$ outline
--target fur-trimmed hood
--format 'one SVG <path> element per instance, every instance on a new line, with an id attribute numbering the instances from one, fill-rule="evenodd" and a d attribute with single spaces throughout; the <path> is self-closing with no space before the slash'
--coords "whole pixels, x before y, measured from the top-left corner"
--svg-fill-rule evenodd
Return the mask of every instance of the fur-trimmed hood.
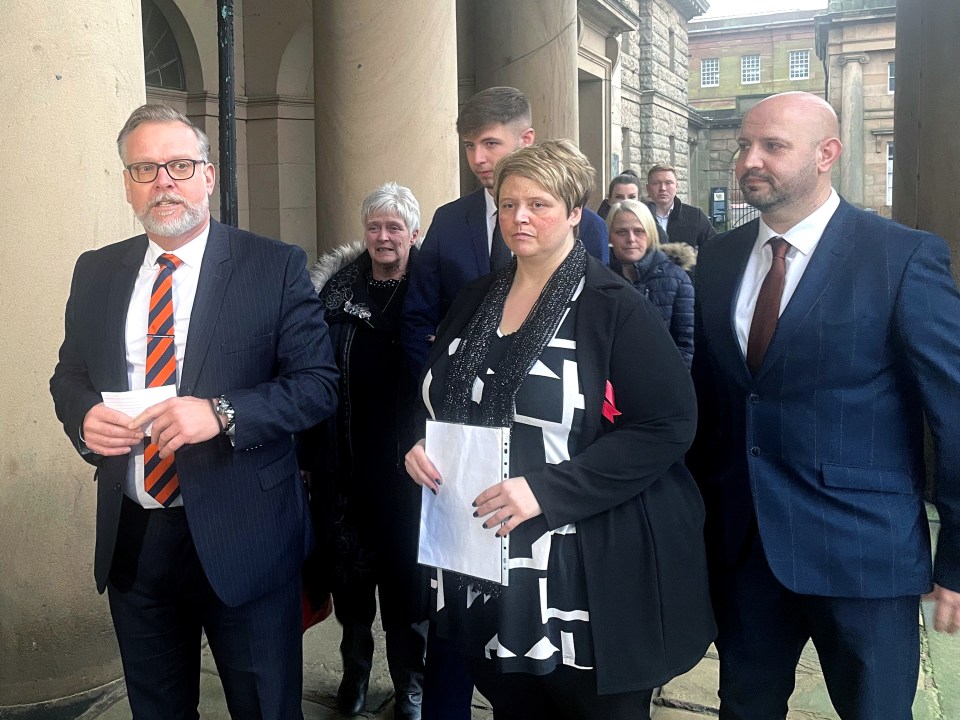
<path id="1" fill-rule="evenodd" d="M 688 272 L 693 269 L 696 264 L 697 255 L 696 249 L 686 243 L 680 242 L 672 242 L 660 245 L 659 249 L 673 262 L 684 270 Z"/>
<path id="2" fill-rule="evenodd" d="M 334 275 L 359 257 L 366 249 L 364 241 L 358 240 L 338 247 L 318 259 L 310 269 L 310 278 L 318 294 L 326 284 Z"/>

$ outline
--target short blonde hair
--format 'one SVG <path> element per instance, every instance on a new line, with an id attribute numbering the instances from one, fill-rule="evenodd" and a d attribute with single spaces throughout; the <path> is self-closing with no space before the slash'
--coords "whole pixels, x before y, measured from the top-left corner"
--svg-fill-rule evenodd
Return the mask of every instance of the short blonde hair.
<path id="1" fill-rule="evenodd" d="M 494 172 L 494 196 L 498 204 L 500 190 L 503 180 L 509 176 L 519 176 L 536 182 L 564 204 L 568 213 L 574 209 L 584 207 L 588 199 L 596 174 L 589 162 L 572 141 L 565 139 L 545 141 L 516 150 L 499 161 Z"/>
<path id="2" fill-rule="evenodd" d="M 656 222 L 647 206 L 638 200 L 626 199 L 611 206 L 606 219 L 609 237 L 613 238 L 613 226 L 618 216 L 624 213 L 631 213 L 637 217 L 647 236 L 648 252 L 660 249 L 659 235 Z"/>

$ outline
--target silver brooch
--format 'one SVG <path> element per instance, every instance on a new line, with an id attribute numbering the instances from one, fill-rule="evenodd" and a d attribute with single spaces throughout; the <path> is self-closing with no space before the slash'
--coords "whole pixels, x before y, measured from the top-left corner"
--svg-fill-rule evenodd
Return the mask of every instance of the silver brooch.
<path id="1" fill-rule="evenodd" d="M 362 303 L 354 303 L 349 300 L 345 300 L 343 307 L 344 311 L 352 315 L 359 317 L 360 319 L 367 320 L 371 317 L 371 312 L 368 306 Z"/>

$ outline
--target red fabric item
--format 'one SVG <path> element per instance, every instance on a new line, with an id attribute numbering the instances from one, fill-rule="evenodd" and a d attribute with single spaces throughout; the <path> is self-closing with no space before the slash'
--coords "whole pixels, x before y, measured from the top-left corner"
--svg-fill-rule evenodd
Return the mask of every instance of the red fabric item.
<path id="1" fill-rule="evenodd" d="M 331 615 L 333 608 L 332 596 L 328 595 L 326 600 L 319 609 L 314 609 L 304 590 L 301 594 L 302 608 L 302 634 L 311 627 L 318 624 Z"/>
<path id="2" fill-rule="evenodd" d="M 615 399 L 613 386 L 609 380 L 606 382 L 605 395 L 602 410 L 603 417 L 613 424 L 614 418 L 622 414 L 615 406 Z"/>

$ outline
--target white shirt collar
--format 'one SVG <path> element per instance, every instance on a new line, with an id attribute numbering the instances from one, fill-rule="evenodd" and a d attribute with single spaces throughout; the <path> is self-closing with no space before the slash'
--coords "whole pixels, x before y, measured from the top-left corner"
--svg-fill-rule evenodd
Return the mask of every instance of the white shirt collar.
<path id="1" fill-rule="evenodd" d="M 208 221 L 207 225 L 201 233 L 184 245 L 171 253 L 181 260 L 183 264 L 196 269 L 200 267 L 209 234 L 210 224 Z M 144 267 L 156 267 L 158 257 L 167 252 L 152 240 L 148 240 L 148 247 L 144 259 Z"/>
<path id="2" fill-rule="evenodd" d="M 495 201 L 489 189 L 484 188 L 484 193 L 486 205 L 486 215 L 489 219 L 496 214 L 498 209 Z"/>
<path id="3" fill-rule="evenodd" d="M 757 242 L 755 249 L 762 247 L 772 237 L 780 236 L 787 240 L 790 245 L 805 256 L 813 252 L 828 223 L 839 206 L 840 199 L 835 189 L 831 188 L 831 192 L 827 200 L 812 213 L 785 233 L 777 233 L 768 226 L 761 217 L 759 227 Z"/>

